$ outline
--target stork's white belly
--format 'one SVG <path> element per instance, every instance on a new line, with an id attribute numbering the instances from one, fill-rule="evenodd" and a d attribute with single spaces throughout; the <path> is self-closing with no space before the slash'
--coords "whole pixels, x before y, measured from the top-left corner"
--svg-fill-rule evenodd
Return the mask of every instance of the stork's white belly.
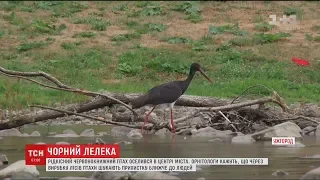
<path id="1" fill-rule="evenodd" d="M 160 109 L 167 110 L 167 111 L 171 109 L 169 108 L 173 109 L 174 105 L 176 101 L 172 103 L 166 103 L 158 105 L 157 105 L 155 109 Z M 151 108 L 154 106 L 150 104 L 148 105 L 146 106 L 149 106 Z"/>

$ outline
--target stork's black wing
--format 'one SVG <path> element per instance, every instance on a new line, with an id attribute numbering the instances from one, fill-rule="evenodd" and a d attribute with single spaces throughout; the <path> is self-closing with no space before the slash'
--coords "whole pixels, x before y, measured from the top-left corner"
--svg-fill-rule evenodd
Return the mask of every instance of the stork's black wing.
<path id="1" fill-rule="evenodd" d="M 167 83 L 155 87 L 149 90 L 147 94 L 148 94 L 148 99 L 146 103 L 147 104 L 156 104 L 171 103 L 175 101 L 182 95 L 182 91 L 179 85 L 179 82 L 175 81 Z"/>

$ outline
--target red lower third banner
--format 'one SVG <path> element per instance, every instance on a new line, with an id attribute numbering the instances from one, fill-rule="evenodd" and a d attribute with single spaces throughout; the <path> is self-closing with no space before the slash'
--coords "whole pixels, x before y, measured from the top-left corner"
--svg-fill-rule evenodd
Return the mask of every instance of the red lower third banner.
<path id="1" fill-rule="evenodd" d="M 27 144 L 25 150 L 25 155 L 26 165 L 46 165 L 46 158 L 120 158 L 120 145 L 118 144 L 94 145 L 80 144 L 61 145 L 51 144 L 42 145 L 41 144 Z"/>

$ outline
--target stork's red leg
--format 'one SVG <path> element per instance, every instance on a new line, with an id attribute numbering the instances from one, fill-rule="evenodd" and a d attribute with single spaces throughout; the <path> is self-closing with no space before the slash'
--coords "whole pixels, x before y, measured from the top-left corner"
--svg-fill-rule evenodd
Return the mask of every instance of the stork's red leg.
<path id="1" fill-rule="evenodd" d="M 176 131 L 176 129 L 174 125 L 173 116 L 173 109 L 172 108 L 170 109 L 171 115 L 171 122 L 173 133 L 177 132 Z"/>
<path id="2" fill-rule="evenodd" d="M 153 106 L 152 110 L 147 114 L 144 120 L 144 123 L 141 129 L 142 132 L 144 127 L 146 123 L 146 122 L 148 119 L 150 115 L 155 108 L 157 106 Z"/>

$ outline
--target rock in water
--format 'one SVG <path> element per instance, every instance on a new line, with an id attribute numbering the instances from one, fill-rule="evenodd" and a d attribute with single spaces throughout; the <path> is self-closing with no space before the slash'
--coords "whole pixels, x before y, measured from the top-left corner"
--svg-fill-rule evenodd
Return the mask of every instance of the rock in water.
<path id="1" fill-rule="evenodd" d="M 294 124 L 296 123 L 288 122 L 284 122 L 286 123 L 282 123 L 268 129 L 272 130 L 270 131 L 265 133 L 264 136 L 265 139 L 270 139 L 273 137 L 289 137 L 302 138 L 301 133 L 300 135 L 301 129 L 298 125 Z"/>
<path id="2" fill-rule="evenodd" d="M 315 127 L 309 126 L 308 126 L 303 129 L 302 130 L 303 135 L 314 135 L 314 132 L 311 132 L 307 134 L 306 133 L 315 129 Z"/>
<path id="3" fill-rule="evenodd" d="M 67 129 L 63 131 L 63 134 L 58 134 L 53 137 L 79 137 L 79 135 L 74 132 L 74 131 L 70 129 Z"/>
<path id="4" fill-rule="evenodd" d="M 22 134 L 18 129 L 14 128 L 10 129 L 2 130 L 0 132 L 0 136 L 21 136 Z"/>
<path id="5" fill-rule="evenodd" d="M 70 143 L 64 141 L 60 141 L 55 144 L 59 145 L 69 145 Z"/>
<path id="6" fill-rule="evenodd" d="M 130 138 L 135 139 L 139 139 L 143 138 L 143 136 L 139 130 L 135 129 L 132 130 L 126 135 Z"/>
<path id="7" fill-rule="evenodd" d="M 8 159 L 6 155 L 0 155 L 0 163 L 3 164 L 8 164 L 8 162 L 9 164 Z"/>
<path id="8" fill-rule="evenodd" d="M 42 135 L 38 132 L 40 131 L 33 131 L 30 135 L 30 136 L 35 137 L 40 137 Z"/>
<path id="9" fill-rule="evenodd" d="M 308 172 L 304 175 L 302 176 L 300 180 L 319 180 L 320 178 L 320 167 L 317 168 L 312 170 Z"/>
<path id="10" fill-rule="evenodd" d="M 167 134 L 168 135 L 172 133 L 168 130 L 169 129 L 163 128 L 155 132 L 155 135 L 161 138 L 165 138 Z"/>
<path id="11" fill-rule="evenodd" d="M 120 172 L 104 171 L 106 172 L 96 171 L 98 172 L 94 172 L 91 177 L 92 178 L 96 180 L 116 180 L 129 179 L 129 178 L 131 174 L 130 172 Z"/>
<path id="12" fill-rule="evenodd" d="M 82 137 L 94 137 L 95 135 L 95 133 L 93 129 L 86 129 L 79 135 Z"/>
<path id="13" fill-rule="evenodd" d="M 286 176 L 290 174 L 282 170 L 278 170 L 272 173 L 273 176 Z"/>
<path id="14" fill-rule="evenodd" d="M 83 177 L 79 177 L 67 176 L 69 177 L 64 177 L 57 179 L 60 180 L 95 180 L 92 178 Z"/>
<path id="15" fill-rule="evenodd" d="M 231 141 L 231 140 L 233 136 L 232 133 L 233 135 L 232 131 L 228 130 L 224 131 L 217 130 L 213 128 L 209 127 L 205 127 L 198 130 L 194 129 L 191 131 L 192 135 L 192 137 L 203 137 L 218 138 L 224 141 Z"/>
<path id="16" fill-rule="evenodd" d="M 196 180 L 207 180 L 205 178 L 201 177 Z"/>
<path id="17" fill-rule="evenodd" d="M 255 142 L 255 140 L 249 135 L 243 135 L 241 136 L 237 136 L 232 138 L 231 142 L 237 144 L 251 144 Z"/>
<path id="18" fill-rule="evenodd" d="M 113 127 L 111 130 L 111 134 L 114 136 L 125 136 L 133 129 L 131 128 L 120 126 L 115 126 L 117 127 Z"/>
<path id="19" fill-rule="evenodd" d="M 35 165 L 25 165 L 25 160 L 21 160 L 13 163 L 0 171 L 0 177 L 5 178 L 5 177 L 9 177 L 12 179 L 39 179 L 39 173 Z"/>
<path id="20" fill-rule="evenodd" d="M 169 180 L 180 180 L 180 178 L 159 172 L 145 171 L 141 171 L 136 173 L 130 178 L 133 180 L 144 180 L 157 179 L 166 180 L 164 179 Z"/>
<path id="21" fill-rule="evenodd" d="M 320 125 L 318 125 L 316 131 L 315 135 L 320 137 Z"/>

